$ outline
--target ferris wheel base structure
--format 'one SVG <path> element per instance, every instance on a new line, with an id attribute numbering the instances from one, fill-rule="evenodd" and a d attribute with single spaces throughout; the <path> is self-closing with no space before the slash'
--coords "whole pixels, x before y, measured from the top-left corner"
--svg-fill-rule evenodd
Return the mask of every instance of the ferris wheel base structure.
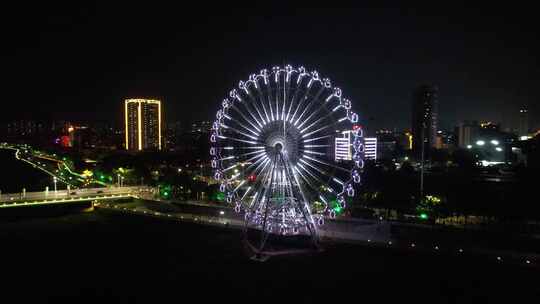
<path id="1" fill-rule="evenodd" d="M 212 127 L 210 155 L 215 179 L 219 181 L 220 191 L 224 193 L 228 203 L 234 206 L 235 211 L 244 214 L 246 247 L 260 260 L 270 256 L 320 250 L 318 239 L 318 227 L 324 225 L 325 218 L 336 218 L 354 198 L 356 184 L 360 184 L 360 177 L 364 162 L 364 144 L 362 127 L 358 124 L 358 114 L 352 111 L 352 102 L 342 95 L 341 89 L 332 85 L 329 79 L 320 77 L 317 71 L 309 72 L 303 67 L 295 68 L 288 65 L 283 67 L 276 66 L 269 70 L 263 69 L 257 74 L 252 74 L 247 81 L 240 81 L 238 88 L 230 91 L 229 96 L 223 100 Z M 302 239 L 309 239 L 307 246 L 297 250 L 293 245 L 302 243 Z"/>
<path id="2" fill-rule="evenodd" d="M 265 261 L 271 257 L 289 255 L 293 255 L 308 254 L 322 251 L 323 250 L 318 241 L 314 241 L 313 237 L 307 234 L 292 236 L 286 236 L 279 234 L 261 234 L 260 230 L 253 229 L 252 231 L 245 233 L 243 243 L 247 256 L 256 261 Z M 263 237 L 267 236 L 263 243 L 261 239 L 247 239 L 258 235 Z"/>

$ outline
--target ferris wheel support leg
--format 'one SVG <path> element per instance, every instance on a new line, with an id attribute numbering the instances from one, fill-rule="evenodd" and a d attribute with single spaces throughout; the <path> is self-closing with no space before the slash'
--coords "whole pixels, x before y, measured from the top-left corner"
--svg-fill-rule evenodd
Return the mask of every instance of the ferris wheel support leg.
<path id="1" fill-rule="evenodd" d="M 268 238 L 269 234 L 266 229 L 269 202 L 267 201 L 266 200 L 265 207 L 265 212 L 262 229 L 261 232 L 261 241 L 260 245 L 259 250 L 262 251 L 266 242 Z M 270 178 L 270 182 L 266 189 L 265 188 L 265 193 L 267 192 L 270 187 L 272 187 L 273 183 L 273 176 L 274 176 L 273 172 L 274 172 L 277 165 L 277 161 L 278 155 L 276 155 L 276 160 L 274 164 Z"/>

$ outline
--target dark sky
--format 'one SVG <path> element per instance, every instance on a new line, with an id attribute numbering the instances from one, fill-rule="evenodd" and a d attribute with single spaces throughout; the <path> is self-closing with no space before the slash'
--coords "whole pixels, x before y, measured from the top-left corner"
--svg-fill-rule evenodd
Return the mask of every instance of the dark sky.
<path id="1" fill-rule="evenodd" d="M 371 127 L 404 128 L 410 125 L 410 101 L 413 88 L 423 83 L 434 83 L 440 88 L 440 114 L 442 127 L 448 128 L 465 119 L 492 120 L 502 122 L 504 126 L 514 127 L 517 122 L 517 112 L 521 106 L 529 107 L 535 127 L 540 127 L 538 41 L 534 7 L 481 6 L 477 7 L 443 5 L 436 1 L 431 7 L 426 5 L 357 7 L 319 7 L 285 4 L 271 6 L 271 1 L 259 2 L 261 7 L 223 8 L 202 0 L 201 7 L 173 6 L 150 1 L 145 4 L 83 4 L 73 1 L 69 4 L 22 5 L 3 9 L 2 24 L 2 103 L 10 101 L 14 109 L 0 113 L 2 122 L 18 117 L 52 117 L 57 119 L 121 121 L 123 98 L 140 96 L 157 97 L 164 101 L 166 120 L 212 119 L 220 102 L 238 81 L 263 68 L 285 63 L 317 70 L 343 89 L 366 124 Z"/>

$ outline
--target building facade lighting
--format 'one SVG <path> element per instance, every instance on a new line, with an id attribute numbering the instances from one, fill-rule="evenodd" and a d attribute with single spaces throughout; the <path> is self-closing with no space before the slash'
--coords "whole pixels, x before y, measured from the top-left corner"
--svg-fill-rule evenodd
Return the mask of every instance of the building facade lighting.
<path id="1" fill-rule="evenodd" d="M 365 159 L 377 160 L 377 138 L 375 137 L 366 137 L 364 140 L 364 155 Z"/>
<path id="2" fill-rule="evenodd" d="M 161 100 L 143 99 L 125 99 L 125 146 L 126 150 L 161 150 L 161 144 L 162 138 L 161 131 L 162 127 L 161 118 Z"/>

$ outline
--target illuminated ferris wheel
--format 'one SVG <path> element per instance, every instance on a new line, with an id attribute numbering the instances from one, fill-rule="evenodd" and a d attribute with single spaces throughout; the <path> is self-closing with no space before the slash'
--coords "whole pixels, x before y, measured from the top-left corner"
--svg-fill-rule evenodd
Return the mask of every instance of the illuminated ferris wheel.
<path id="1" fill-rule="evenodd" d="M 363 166 L 363 146 L 362 129 L 357 125 L 358 115 L 351 110 L 351 102 L 343 97 L 340 88 L 332 86 L 329 79 L 321 78 L 316 71 L 308 72 L 304 67 L 294 68 L 288 65 L 284 67 L 273 67 L 271 71 L 265 69 L 256 74 L 251 75 L 247 81 L 240 81 L 238 88 L 230 91 L 229 97 L 223 100 L 222 107 L 217 113 L 212 132 L 210 153 L 214 176 L 220 182 L 220 191 L 224 192 L 227 202 L 233 205 L 236 211 L 244 214 L 246 230 L 258 230 L 261 234 L 258 244 L 252 246 L 254 250 L 264 251 L 264 244 L 269 235 L 308 235 L 316 242 L 318 226 L 324 225 L 324 217 L 334 218 L 341 213 L 346 204 L 355 193 L 354 184 L 360 182 L 360 171 Z"/>

